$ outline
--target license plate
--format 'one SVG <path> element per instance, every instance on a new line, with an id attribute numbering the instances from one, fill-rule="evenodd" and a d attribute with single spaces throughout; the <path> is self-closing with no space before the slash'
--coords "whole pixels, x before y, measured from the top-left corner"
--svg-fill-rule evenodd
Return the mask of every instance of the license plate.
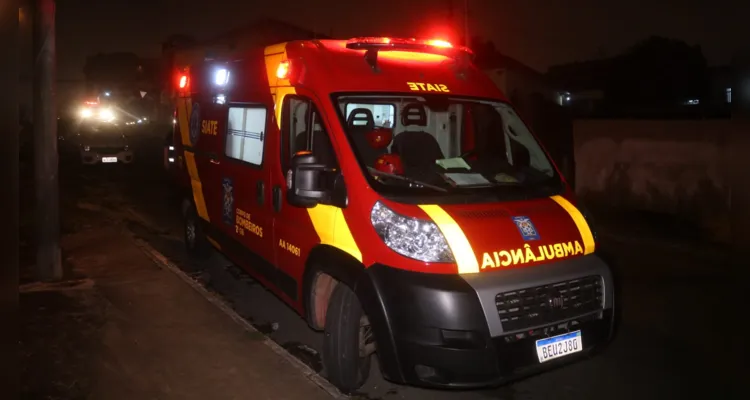
<path id="1" fill-rule="evenodd" d="M 118 161 L 117 157 L 102 157 L 102 162 L 105 163 L 115 163 Z"/>
<path id="2" fill-rule="evenodd" d="M 539 361 L 541 363 L 579 352 L 583 350 L 581 330 L 560 335 L 548 338 L 542 339 L 536 341 L 536 348 Z"/>

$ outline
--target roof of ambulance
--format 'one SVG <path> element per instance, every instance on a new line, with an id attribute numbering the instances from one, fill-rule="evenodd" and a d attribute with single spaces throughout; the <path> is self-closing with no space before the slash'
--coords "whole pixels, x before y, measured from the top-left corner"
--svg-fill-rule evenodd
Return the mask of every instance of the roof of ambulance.
<path id="1" fill-rule="evenodd" d="M 469 68 L 466 79 L 459 78 L 455 71 L 455 62 L 452 58 L 436 54 L 399 51 L 379 51 L 378 58 L 379 72 L 375 73 L 364 59 L 365 51 L 346 48 L 347 40 L 306 40 L 289 42 L 286 47 L 287 56 L 291 61 L 294 69 L 295 59 L 301 59 L 305 66 L 304 84 L 328 93 L 355 92 L 413 92 L 409 88 L 408 82 L 438 85 L 446 85 L 450 95 L 506 100 L 506 98 L 492 81 L 480 70 L 473 65 Z"/>

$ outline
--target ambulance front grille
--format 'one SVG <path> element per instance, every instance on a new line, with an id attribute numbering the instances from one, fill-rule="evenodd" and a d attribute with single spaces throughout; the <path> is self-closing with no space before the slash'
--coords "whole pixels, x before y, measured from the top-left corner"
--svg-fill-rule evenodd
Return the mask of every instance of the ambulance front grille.
<path id="1" fill-rule="evenodd" d="M 587 277 L 534 287 L 496 294 L 496 305 L 503 329 L 507 332 L 549 324 L 573 318 L 602 309 L 603 305 L 603 284 L 600 276 L 589 276 Z"/>

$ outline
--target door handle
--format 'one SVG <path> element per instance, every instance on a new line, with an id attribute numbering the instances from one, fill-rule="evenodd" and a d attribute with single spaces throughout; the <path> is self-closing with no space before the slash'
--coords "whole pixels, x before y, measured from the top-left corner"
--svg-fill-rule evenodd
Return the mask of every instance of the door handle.
<path id="1" fill-rule="evenodd" d="M 256 191 L 257 201 L 259 205 L 263 205 L 265 196 L 264 195 L 265 190 L 264 189 L 264 182 L 260 179 L 256 184 Z"/>
<path id="2" fill-rule="evenodd" d="M 219 165 L 220 163 L 220 161 L 216 159 L 212 158 L 211 157 L 210 161 L 212 164 Z"/>
<path id="3" fill-rule="evenodd" d="M 276 212 L 280 212 L 281 210 L 282 201 L 281 200 L 282 196 L 281 191 L 281 187 L 277 185 L 273 187 L 273 203 L 274 209 Z"/>

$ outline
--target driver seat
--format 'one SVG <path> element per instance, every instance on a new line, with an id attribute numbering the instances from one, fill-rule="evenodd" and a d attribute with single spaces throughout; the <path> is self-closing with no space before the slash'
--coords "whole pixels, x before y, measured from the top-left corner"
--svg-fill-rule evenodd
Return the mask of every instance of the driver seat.
<path id="1" fill-rule="evenodd" d="M 392 148 L 393 153 L 400 155 L 405 175 L 415 179 L 428 180 L 434 176 L 434 171 L 436 160 L 445 158 L 443 153 L 437 140 L 433 135 L 423 130 L 417 131 L 403 131 L 395 137 Z M 401 122 L 402 126 L 417 126 L 427 128 L 427 116 L 424 107 L 418 103 L 412 103 L 405 106 L 402 111 Z"/>

